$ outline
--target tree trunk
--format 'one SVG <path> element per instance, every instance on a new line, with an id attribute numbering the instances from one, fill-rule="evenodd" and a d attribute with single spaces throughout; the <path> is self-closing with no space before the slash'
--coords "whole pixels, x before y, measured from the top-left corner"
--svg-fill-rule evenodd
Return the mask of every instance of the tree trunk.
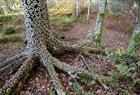
<path id="1" fill-rule="evenodd" d="M 10 58 L 0 64 L 0 75 L 2 76 L 8 74 L 9 74 L 14 71 L 17 70 L 17 71 L 12 77 L 9 81 L 7 81 L 5 85 L 0 89 L 0 95 L 6 95 L 12 92 L 13 88 L 21 81 L 22 77 L 26 76 L 29 72 L 30 71 L 38 64 L 36 60 L 38 60 L 40 64 L 44 66 L 48 71 L 48 73 L 50 77 L 55 90 L 56 91 L 58 95 L 65 95 L 63 89 L 63 88 L 59 80 L 55 71 L 54 67 L 61 69 L 69 74 L 74 74 L 79 75 L 84 73 L 85 74 L 93 78 L 93 74 L 86 70 L 77 68 L 77 67 L 69 65 L 63 62 L 61 62 L 52 55 L 53 54 L 57 54 L 60 52 L 64 52 L 68 51 L 73 52 L 73 51 L 78 52 L 86 51 L 86 49 L 78 48 L 74 46 L 70 46 L 70 45 L 63 42 L 61 42 L 53 36 L 51 31 L 49 29 L 49 23 L 48 10 L 46 2 L 46 0 L 23 0 L 23 4 L 25 16 L 25 20 L 27 35 L 27 46 L 24 51 L 20 54 Z"/>
<path id="2" fill-rule="evenodd" d="M 76 0 L 75 4 L 76 6 L 76 8 L 75 13 L 76 11 L 75 16 L 78 17 L 80 16 L 80 0 Z"/>
<path id="3" fill-rule="evenodd" d="M 94 36 L 93 34 L 93 41 L 95 45 L 100 45 L 101 41 L 101 35 L 103 30 L 104 20 L 107 3 L 107 0 L 99 0 L 99 7 L 98 16 L 97 17 L 95 30 L 93 32 Z"/>
<path id="4" fill-rule="evenodd" d="M 139 46 L 140 42 L 140 1 L 139 0 L 135 0 L 137 5 L 136 12 L 136 18 L 135 22 L 136 20 L 135 24 L 132 36 L 131 40 L 128 47 L 127 52 L 132 55 L 135 54 L 136 51 Z"/>
<path id="5" fill-rule="evenodd" d="M 86 1 L 88 2 L 88 9 L 87 18 L 87 22 L 89 20 L 91 8 L 91 0 Z"/>

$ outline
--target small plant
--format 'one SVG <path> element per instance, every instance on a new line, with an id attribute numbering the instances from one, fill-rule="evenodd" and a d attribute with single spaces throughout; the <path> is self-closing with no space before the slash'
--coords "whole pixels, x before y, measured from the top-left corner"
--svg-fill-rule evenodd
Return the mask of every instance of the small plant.
<path id="1" fill-rule="evenodd" d="M 5 22 L 3 23 L 8 22 L 12 20 L 12 16 L 8 16 L 2 15 L 4 16 L 0 16 L 0 22 Z"/>
<path id="2" fill-rule="evenodd" d="M 15 33 L 17 31 L 12 27 L 7 27 L 4 29 L 4 33 L 8 35 L 11 34 Z"/>
<path id="3" fill-rule="evenodd" d="M 135 69 L 134 67 L 130 67 L 126 65 L 122 64 L 119 64 L 115 65 L 115 66 L 117 70 L 113 72 L 112 71 L 110 72 L 109 73 L 110 76 L 114 78 L 119 78 L 127 76 L 130 76 L 131 74 L 131 70 L 132 72 L 134 68 Z"/>
<path id="4" fill-rule="evenodd" d="M 74 91 L 75 89 L 76 94 L 81 94 L 81 93 L 83 89 L 81 88 L 83 87 L 78 84 L 79 83 L 74 83 L 73 85 Z"/>
<path id="5" fill-rule="evenodd" d="M 119 54 L 118 54 L 114 52 L 109 53 L 111 52 L 107 53 L 107 57 L 106 58 L 110 60 L 114 63 L 116 63 L 120 58 Z"/>

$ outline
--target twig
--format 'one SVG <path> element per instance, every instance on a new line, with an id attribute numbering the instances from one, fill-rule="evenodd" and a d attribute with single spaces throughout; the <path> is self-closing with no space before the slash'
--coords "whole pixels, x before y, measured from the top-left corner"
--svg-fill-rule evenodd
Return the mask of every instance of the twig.
<path id="1" fill-rule="evenodd" d="M 85 59 L 82 55 L 78 55 L 79 60 L 81 58 L 84 64 L 91 73 L 92 71 L 88 65 Z"/>

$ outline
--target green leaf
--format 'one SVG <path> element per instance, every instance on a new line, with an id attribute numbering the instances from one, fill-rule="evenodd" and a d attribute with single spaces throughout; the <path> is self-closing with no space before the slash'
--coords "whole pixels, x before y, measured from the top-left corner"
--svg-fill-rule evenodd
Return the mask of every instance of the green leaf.
<path id="1" fill-rule="evenodd" d="M 95 80 L 91 80 L 90 83 L 91 85 L 95 85 L 96 83 L 96 81 Z"/>
<path id="2" fill-rule="evenodd" d="M 87 80 L 90 78 L 88 74 L 82 73 L 78 75 L 78 76 Z"/>
<path id="3" fill-rule="evenodd" d="M 75 91 L 75 92 L 81 94 L 79 92 L 83 91 L 82 90 L 81 86 L 77 83 L 74 83 L 73 87 Z"/>

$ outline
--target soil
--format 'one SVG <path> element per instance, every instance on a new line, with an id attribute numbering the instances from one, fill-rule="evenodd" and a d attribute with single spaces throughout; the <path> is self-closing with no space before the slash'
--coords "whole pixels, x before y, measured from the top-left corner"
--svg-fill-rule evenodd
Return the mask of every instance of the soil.
<path id="1" fill-rule="evenodd" d="M 102 44 L 106 45 L 104 46 L 111 49 L 116 49 L 121 47 L 126 48 L 128 47 L 128 44 L 131 37 L 131 32 L 126 29 L 118 29 L 119 27 L 114 25 L 113 27 L 112 25 L 112 21 L 107 19 L 109 18 L 107 17 L 106 16 L 104 31 L 103 30 L 102 40 Z M 20 93 L 20 95 L 49 95 L 49 92 L 52 88 L 51 82 L 49 81 L 49 77 L 46 70 L 42 68 L 36 68 L 32 73 L 31 71 L 31 75 L 28 81 L 26 86 Z M 95 23 L 96 15 L 91 18 L 90 23 L 74 23 L 73 27 L 71 29 L 67 30 L 64 31 L 64 30 L 58 28 L 60 26 L 56 26 L 57 28 L 52 30 L 56 31 L 60 30 L 64 39 L 62 40 L 72 43 L 76 43 L 81 42 L 86 39 L 89 40 L 93 39 L 92 38 L 92 32 L 95 27 Z M 106 60 L 101 56 L 95 55 L 93 54 L 87 57 L 83 57 L 85 58 L 85 62 L 89 64 L 92 68 L 93 66 L 92 72 L 98 74 L 103 75 L 107 75 L 107 71 L 110 71 L 112 68 L 111 62 L 107 60 Z M 21 40 L 18 42 L 9 42 L 3 43 L 5 42 L 0 42 L 0 44 L 2 47 L 0 49 L 0 59 L 4 59 L 13 55 L 20 51 L 23 46 L 22 46 L 24 38 L 25 38 L 25 34 L 24 29 L 22 33 L 21 31 Z M 85 66 L 83 61 L 78 57 L 82 55 L 72 54 L 66 54 L 58 58 L 60 59 L 60 60 L 73 65 L 77 66 L 81 68 L 87 69 Z M 60 71 L 59 72 L 59 78 L 60 78 L 63 85 L 69 94 L 67 95 L 76 95 L 69 82 L 70 78 L 71 77 L 64 73 Z M 93 88 L 92 86 L 91 88 L 94 92 L 97 95 L 109 95 L 109 92 L 104 90 L 103 88 L 100 84 L 96 84 Z M 116 89 L 116 92 L 111 93 L 110 95 L 120 95 L 119 92 L 118 93 Z M 82 87 L 86 86 L 85 83 L 81 83 Z M 90 89 L 90 88 L 88 85 L 86 89 Z M 135 94 L 133 95 L 137 95 L 139 94 Z"/>

